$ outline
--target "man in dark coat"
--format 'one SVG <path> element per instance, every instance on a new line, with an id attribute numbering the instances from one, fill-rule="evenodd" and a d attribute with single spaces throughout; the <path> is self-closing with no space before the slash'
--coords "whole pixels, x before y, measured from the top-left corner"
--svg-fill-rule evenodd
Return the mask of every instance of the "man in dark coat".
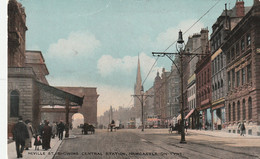
<path id="1" fill-rule="evenodd" d="M 24 148 L 25 144 L 25 140 L 30 137 L 29 136 L 28 130 L 26 125 L 23 121 L 22 117 L 20 116 L 18 119 L 18 123 L 15 124 L 13 130 L 13 139 L 15 140 L 16 146 L 17 158 L 21 158 L 23 157 L 22 155 Z"/>
<path id="2" fill-rule="evenodd" d="M 52 129 L 48 124 L 50 123 L 47 121 L 46 120 L 45 125 L 43 128 L 42 137 L 42 148 L 46 150 L 50 149 L 51 148 L 50 146 L 50 142 L 52 134 Z"/>
<path id="3" fill-rule="evenodd" d="M 58 128 L 58 132 L 59 140 L 62 140 L 63 138 L 63 134 L 65 127 L 64 123 L 61 121 L 60 122 L 57 127 Z"/>

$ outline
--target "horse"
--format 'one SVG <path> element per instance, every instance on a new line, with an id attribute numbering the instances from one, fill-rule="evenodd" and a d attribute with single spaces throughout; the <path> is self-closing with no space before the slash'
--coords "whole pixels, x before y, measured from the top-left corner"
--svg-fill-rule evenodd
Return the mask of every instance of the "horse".
<path id="1" fill-rule="evenodd" d="M 87 123 L 83 123 L 85 124 L 82 126 L 82 134 L 85 133 L 83 134 L 88 134 L 88 131 L 90 131 L 92 135 L 93 134 L 95 133 L 95 127 L 92 125 Z"/>

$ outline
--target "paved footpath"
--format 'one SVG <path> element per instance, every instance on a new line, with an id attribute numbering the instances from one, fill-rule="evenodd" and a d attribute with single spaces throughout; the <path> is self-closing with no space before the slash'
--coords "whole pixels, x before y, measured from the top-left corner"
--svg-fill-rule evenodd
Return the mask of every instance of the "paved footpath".
<path id="1" fill-rule="evenodd" d="M 23 154 L 23 158 L 26 159 L 52 159 L 57 150 L 62 142 L 67 139 L 61 140 L 59 140 L 58 137 L 53 138 L 55 139 L 51 139 L 51 144 L 50 142 L 51 149 L 47 150 L 43 150 L 41 146 L 40 145 L 39 150 L 35 150 L 35 148 L 34 146 L 28 150 L 24 150 Z M 9 142 L 7 149 L 8 153 L 8 159 L 16 159 L 17 157 L 16 153 L 16 149 L 15 142 L 11 142 L 10 144 Z M 74 137 L 73 135 L 68 138 L 74 138 L 75 136 Z M 32 140 L 32 143 L 34 143 L 34 137 Z"/>

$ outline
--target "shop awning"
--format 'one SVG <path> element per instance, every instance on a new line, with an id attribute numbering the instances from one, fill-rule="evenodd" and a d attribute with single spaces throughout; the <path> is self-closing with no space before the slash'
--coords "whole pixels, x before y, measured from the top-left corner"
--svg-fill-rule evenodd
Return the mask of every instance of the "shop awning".
<path id="1" fill-rule="evenodd" d="M 193 109 L 186 115 L 185 119 L 189 118 L 189 116 L 193 113 L 195 109 Z"/>
<path id="2" fill-rule="evenodd" d="M 39 105 L 43 106 L 46 105 L 55 105 L 66 106 L 66 100 L 70 101 L 69 102 L 69 106 L 82 106 L 84 97 L 79 97 L 70 93 L 64 91 L 46 84 L 36 81 L 36 84 L 38 88 L 40 93 L 39 95 L 40 101 Z"/>

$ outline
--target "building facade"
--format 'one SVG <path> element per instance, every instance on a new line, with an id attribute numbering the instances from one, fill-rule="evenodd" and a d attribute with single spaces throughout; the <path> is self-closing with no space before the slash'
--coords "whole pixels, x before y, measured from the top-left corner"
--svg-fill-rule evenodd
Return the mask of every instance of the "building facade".
<path id="1" fill-rule="evenodd" d="M 239 123 L 245 122 L 246 134 L 253 135 L 260 135 L 260 90 L 259 92 L 260 86 L 260 42 L 259 40 L 260 36 L 260 2 L 257 0 L 255 0 L 253 6 L 247 14 L 243 17 L 226 38 L 226 42 L 223 44 L 222 49 L 226 55 L 227 85 L 226 108 L 226 118 L 227 132 L 238 133 L 240 132 L 237 129 Z"/>
<path id="2" fill-rule="evenodd" d="M 212 127 L 212 117 L 211 98 L 211 57 L 207 46 L 205 51 L 202 51 L 207 55 L 201 58 L 200 58 L 196 66 L 196 71 L 195 71 L 197 79 L 196 82 L 196 91 L 197 105 L 197 109 L 199 110 L 202 117 L 202 119 L 200 119 L 200 125 L 205 129 L 211 129 Z"/>

